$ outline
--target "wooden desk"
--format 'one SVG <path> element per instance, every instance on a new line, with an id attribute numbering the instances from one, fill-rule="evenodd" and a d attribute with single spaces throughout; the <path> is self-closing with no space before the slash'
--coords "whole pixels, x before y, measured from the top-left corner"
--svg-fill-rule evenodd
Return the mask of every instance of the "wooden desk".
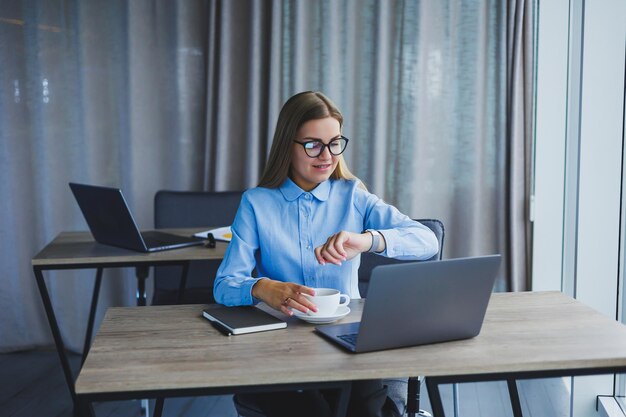
<path id="1" fill-rule="evenodd" d="M 113 308 L 108 311 L 76 383 L 76 393 L 85 402 L 150 397 L 186 396 L 244 391 L 256 388 L 268 389 L 324 382 L 334 382 L 425 375 L 435 416 L 444 416 L 438 386 L 443 383 L 544 377 L 622 372 L 626 369 L 626 326 L 612 320 L 561 293 L 555 292 L 493 294 L 481 333 L 473 339 L 361 354 L 349 353 L 313 333 L 314 326 L 290 317 L 287 329 L 230 337 L 222 336 L 201 317 L 202 306 L 169 306 L 138 308 Z M 343 322 L 359 321 L 364 300 L 353 300 L 350 305 L 352 312 Z"/>
<path id="2" fill-rule="evenodd" d="M 57 269 L 65 269 L 62 267 L 75 268 L 81 265 L 91 269 L 95 263 L 109 267 L 133 265 L 143 263 L 151 265 L 155 262 L 184 262 L 194 260 L 222 259 L 227 246 L 225 242 L 217 241 L 216 248 L 210 249 L 198 246 L 148 253 L 143 253 L 101 244 L 95 242 L 90 232 L 62 232 L 32 258 L 32 266 L 37 267 L 43 267 L 50 270 L 53 265 Z M 204 229 L 194 228 L 190 229 L 160 229 L 158 230 L 185 236 L 189 236 Z"/>
<path id="3" fill-rule="evenodd" d="M 195 260 L 222 259 L 227 246 L 225 242 L 217 242 L 216 248 L 209 249 L 201 245 L 178 249 L 149 253 L 142 253 L 97 243 L 89 232 L 62 232 L 39 252 L 31 261 L 38 286 L 69 390 L 75 405 L 76 398 L 71 370 L 50 298 L 43 275 L 44 270 L 81 269 L 97 269 L 83 352 L 84 359 L 90 344 L 102 276 L 103 269 L 113 267 L 135 267 L 138 281 L 138 305 L 145 305 L 145 280 L 148 276 L 150 266 L 165 265 L 180 265 L 182 269 L 180 289 L 184 289 L 189 262 Z M 194 229 L 168 229 L 169 232 L 187 236 L 201 230 L 195 227 Z"/>

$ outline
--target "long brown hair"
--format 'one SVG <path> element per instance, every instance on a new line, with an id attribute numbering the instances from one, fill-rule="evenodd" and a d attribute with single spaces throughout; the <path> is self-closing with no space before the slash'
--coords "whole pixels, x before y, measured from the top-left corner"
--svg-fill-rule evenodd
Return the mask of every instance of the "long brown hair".
<path id="1" fill-rule="evenodd" d="M 331 117 L 337 120 L 341 127 L 343 123 L 343 116 L 331 100 L 319 92 L 306 91 L 297 94 L 288 99 L 280 111 L 269 157 L 258 186 L 269 188 L 277 188 L 286 180 L 289 175 L 292 159 L 292 148 L 296 133 L 303 124 L 311 120 Z M 338 163 L 330 178 L 337 179 L 358 179 L 348 169 L 341 154 Z"/>

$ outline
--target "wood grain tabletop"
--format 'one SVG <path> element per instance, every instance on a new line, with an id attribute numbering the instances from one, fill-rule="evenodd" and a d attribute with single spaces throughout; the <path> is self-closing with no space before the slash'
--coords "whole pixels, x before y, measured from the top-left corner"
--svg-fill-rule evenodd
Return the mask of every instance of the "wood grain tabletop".
<path id="1" fill-rule="evenodd" d="M 226 242 L 218 241 L 215 248 L 207 248 L 202 245 L 149 253 L 144 253 L 97 243 L 93 238 L 90 232 L 62 232 L 32 258 L 32 265 L 42 267 L 54 265 L 85 265 L 96 264 L 106 266 L 106 264 L 174 262 L 192 260 L 222 259 L 227 246 Z M 158 229 L 162 231 L 177 234 L 184 236 L 190 236 L 194 233 L 211 228 L 194 228 L 190 229 Z"/>
<path id="2" fill-rule="evenodd" d="M 626 326 L 559 292 L 493 293 L 480 335 L 471 339 L 359 354 L 350 353 L 314 334 L 315 326 L 293 317 L 287 319 L 288 325 L 286 329 L 226 337 L 220 334 L 201 315 L 203 305 L 164 306 L 112 308 L 108 310 L 76 383 L 76 393 L 85 394 L 240 386 L 368 379 L 394 377 L 464 375 L 509 372 L 595 368 L 613 366 L 626 366 Z M 342 322 L 359 321 L 364 300 L 353 300 L 350 305 L 352 311 Z M 276 311 L 278 317 L 287 318 Z M 406 320 L 419 320 L 418 316 Z"/>

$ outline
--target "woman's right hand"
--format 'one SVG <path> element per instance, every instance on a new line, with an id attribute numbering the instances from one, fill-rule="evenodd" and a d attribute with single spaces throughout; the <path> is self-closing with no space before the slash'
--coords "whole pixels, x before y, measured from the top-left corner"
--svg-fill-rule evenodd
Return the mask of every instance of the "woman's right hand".
<path id="1" fill-rule="evenodd" d="M 317 307 L 302 294 L 316 295 L 313 289 L 299 284 L 274 280 L 267 278 L 262 278 L 252 288 L 252 296 L 263 301 L 271 307 L 284 313 L 289 316 L 293 315 L 291 308 L 296 309 L 304 313 L 308 313 L 308 310 L 317 311 Z"/>

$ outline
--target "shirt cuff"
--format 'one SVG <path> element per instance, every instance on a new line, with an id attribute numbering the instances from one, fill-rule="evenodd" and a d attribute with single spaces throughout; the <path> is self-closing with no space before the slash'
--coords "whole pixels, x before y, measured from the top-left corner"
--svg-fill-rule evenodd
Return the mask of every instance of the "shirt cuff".
<path id="1" fill-rule="evenodd" d="M 267 277 L 258 277 L 260 278 L 255 278 L 248 280 L 246 280 L 245 285 L 242 289 L 242 293 L 244 294 L 245 301 L 245 305 L 255 305 L 262 301 L 252 295 L 252 289 L 255 284 L 262 279 Z"/>
<path id="2" fill-rule="evenodd" d="M 385 230 L 378 230 L 385 242 L 385 247 L 384 251 L 376 254 L 385 256 L 390 258 L 394 258 L 399 256 L 403 256 L 407 255 L 406 248 L 401 244 L 396 243 L 402 239 L 399 239 L 401 232 L 395 229 L 387 229 Z"/>

